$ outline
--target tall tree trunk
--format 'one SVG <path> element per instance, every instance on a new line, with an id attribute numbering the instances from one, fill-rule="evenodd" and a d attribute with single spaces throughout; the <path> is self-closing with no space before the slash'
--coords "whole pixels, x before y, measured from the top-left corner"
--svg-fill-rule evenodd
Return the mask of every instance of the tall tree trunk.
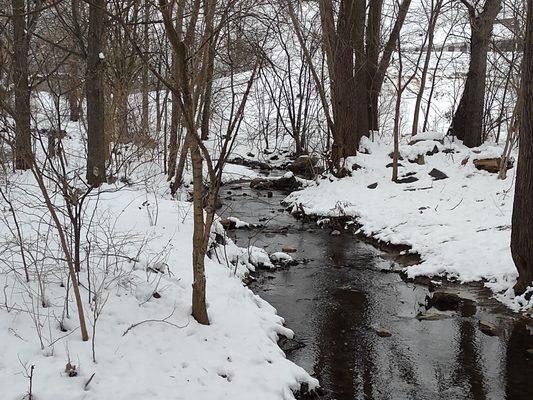
<path id="1" fill-rule="evenodd" d="M 193 173 L 193 197 L 194 219 L 193 244 L 193 274 L 192 307 L 192 314 L 198 323 L 208 325 L 209 321 L 206 305 L 206 290 L 205 267 L 204 231 L 205 227 L 203 204 L 203 192 L 202 159 L 198 145 L 193 144 L 190 152 L 191 156 Z"/>
<path id="2" fill-rule="evenodd" d="M 471 32 L 470 55 L 470 61 L 464 90 L 456 111 L 453 117 L 449 132 L 464 142 L 467 147 L 477 147 L 483 143 L 482 127 L 483 119 L 483 110 L 485 95 L 487 56 L 494 21 L 500 9 L 501 0 L 487 0 L 483 10 L 478 16 L 472 5 L 469 9 Z M 462 0 L 468 6 L 467 0 Z"/>
<path id="3" fill-rule="evenodd" d="M 87 100 L 87 128 L 88 144 L 87 167 L 86 179 L 89 184 L 93 186 L 98 186 L 105 181 L 105 156 L 106 158 L 104 128 L 105 124 L 104 117 L 104 93 L 103 70 L 104 64 L 103 47 L 104 20 L 106 3 L 105 0 L 93 0 L 89 5 L 89 21 L 87 59 L 86 92 Z"/>
<path id="4" fill-rule="evenodd" d="M 329 67 L 333 69 L 332 95 L 333 105 L 333 115 L 335 130 L 333 139 L 332 158 L 335 165 L 338 165 L 340 160 L 350 155 L 355 155 L 355 151 L 350 153 L 348 146 L 353 147 L 356 141 L 355 112 L 354 85 L 354 74 L 353 41 L 354 37 L 353 28 L 355 22 L 353 12 L 353 1 L 347 0 L 341 0 L 338 18 L 336 45 L 333 54 L 333 66 Z"/>
<path id="5" fill-rule="evenodd" d="M 143 62 L 142 67 L 142 103 L 141 126 L 141 136 L 147 136 L 149 129 L 149 97 L 148 66 L 146 62 Z M 148 28 L 149 20 L 149 2 L 145 0 L 144 9 L 144 16 L 143 37 L 144 55 L 146 59 L 148 59 L 149 53 L 149 32 Z"/>
<path id="6" fill-rule="evenodd" d="M 16 141 L 15 142 L 15 168 L 21 170 L 26 170 L 31 168 L 33 157 L 31 138 L 30 121 L 30 98 L 29 75 L 29 65 L 28 61 L 29 43 L 28 28 L 26 22 L 26 9 L 24 0 L 12 0 L 13 18 L 12 16 L 13 32 L 13 49 L 14 53 L 13 62 L 13 74 L 15 98 L 15 108 L 14 112 Z"/>
<path id="7" fill-rule="evenodd" d="M 527 26 L 524 50 L 524 59 L 522 75 L 522 84 L 523 104 L 520 128 L 520 137 L 518 163 L 516 174 L 515 193 L 512 220 L 511 247 L 512 256 L 519 274 L 517 282 L 514 288 L 516 294 L 522 294 L 528 286 L 533 286 L 533 212 L 533 165 L 533 0 L 527 0 Z"/>

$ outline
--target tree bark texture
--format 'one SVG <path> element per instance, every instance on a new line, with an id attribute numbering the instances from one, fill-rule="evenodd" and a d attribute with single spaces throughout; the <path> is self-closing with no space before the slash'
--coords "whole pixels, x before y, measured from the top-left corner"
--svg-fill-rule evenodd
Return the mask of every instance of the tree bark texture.
<path id="1" fill-rule="evenodd" d="M 87 170 L 86 177 L 89 184 L 96 187 L 105 181 L 105 160 L 106 156 L 105 145 L 105 136 L 104 129 L 105 125 L 104 116 L 104 86 L 103 75 L 104 71 L 103 42 L 105 9 L 106 5 L 105 0 L 95 0 L 89 4 L 89 20 L 86 79 L 87 115 L 87 133 L 88 139 Z"/>
<path id="2" fill-rule="evenodd" d="M 511 249 L 512 256 L 519 274 L 515 289 L 515 294 L 522 294 L 528 286 L 533 286 L 533 173 L 533 0 L 527 0 L 527 26 L 524 50 L 524 61 L 522 73 L 522 81 L 523 107 L 521 116 L 519 152 L 515 186 L 515 193 L 512 220 Z"/>
<path id="3" fill-rule="evenodd" d="M 30 124 L 30 98 L 29 75 L 29 64 L 28 60 L 29 44 L 28 27 L 26 21 L 26 8 L 24 0 L 12 0 L 13 18 L 12 16 L 13 32 L 13 49 L 14 53 L 13 62 L 13 73 L 15 100 L 14 118 L 15 122 L 15 168 L 21 170 L 26 170 L 30 168 L 32 163 L 33 157 Z"/>

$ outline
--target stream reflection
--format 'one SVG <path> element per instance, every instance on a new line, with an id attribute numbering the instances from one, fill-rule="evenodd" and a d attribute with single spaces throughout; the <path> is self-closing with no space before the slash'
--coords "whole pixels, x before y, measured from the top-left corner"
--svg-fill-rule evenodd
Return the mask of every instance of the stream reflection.
<path id="1" fill-rule="evenodd" d="M 533 355 L 526 350 L 533 348 L 533 337 L 523 321 L 517 319 L 495 301 L 488 298 L 484 289 L 472 287 L 452 288 L 477 301 L 476 307 L 458 312 L 443 312 L 447 317 L 436 321 L 418 321 L 414 316 L 423 309 L 427 287 L 404 283 L 397 274 L 379 271 L 390 266 L 373 247 L 359 241 L 347 232 L 335 237 L 311 224 L 297 221 L 287 214 L 278 211 L 282 193 L 267 199 L 264 193 L 232 187 L 232 197 L 224 200 L 223 215 L 234 216 L 251 223 L 258 223 L 261 217 L 269 217 L 267 233 L 254 230 L 239 230 L 230 232 L 240 245 L 251 244 L 264 247 L 269 252 L 280 251 L 282 246 L 289 245 L 298 248 L 295 258 L 311 260 L 288 269 L 257 273 L 258 282 L 251 287 L 254 291 L 273 305 L 305 346 L 288 354 L 289 358 L 317 377 L 325 391 L 324 399 L 350 400 L 355 399 L 468 399 L 477 400 L 494 399 L 533 400 Z M 499 337 L 489 337 L 479 331 L 477 322 L 481 319 L 495 322 L 505 332 Z M 377 328 L 384 328 L 393 333 L 391 337 L 380 337 L 375 333 Z M 246 197 L 239 195 L 244 191 L 248 193 Z"/>

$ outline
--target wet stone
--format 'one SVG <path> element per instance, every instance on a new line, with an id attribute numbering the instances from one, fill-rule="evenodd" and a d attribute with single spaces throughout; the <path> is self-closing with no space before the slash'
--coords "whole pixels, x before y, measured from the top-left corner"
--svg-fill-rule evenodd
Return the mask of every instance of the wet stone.
<path id="1" fill-rule="evenodd" d="M 250 275 L 248 275 L 242 279 L 243 283 L 247 286 L 257 281 L 258 280 L 254 277 Z"/>
<path id="2" fill-rule="evenodd" d="M 297 249 L 295 247 L 287 245 L 286 245 L 282 247 L 282 251 L 286 253 L 292 253 L 297 252 Z"/>
<path id="3" fill-rule="evenodd" d="M 426 310 L 433 307 L 440 311 L 459 311 L 461 316 L 467 317 L 475 315 L 476 311 L 476 303 L 474 300 L 463 298 L 456 293 L 450 292 L 440 291 L 434 286 L 433 291 L 431 287 L 429 289 L 434 292 L 432 297 L 426 296 L 427 303 Z"/>
<path id="4" fill-rule="evenodd" d="M 324 169 L 318 165 L 319 161 L 317 157 L 304 156 L 300 156 L 289 165 L 288 164 L 288 169 L 293 172 L 300 175 L 310 178 L 316 175 L 322 173 Z"/>
<path id="5" fill-rule="evenodd" d="M 447 316 L 443 314 L 433 313 L 421 313 L 423 312 L 416 314 L 416 318 L 420 321 L 434 321 L 443 319 L 447 318 Z"/>
<path id="6" fill-rule="evenodd" d="M 431 298 L 428 297 L 428 307 L 434 307 L 442 311 L 451 310 L 456 310 L 458 309 L 462 299 L 460 298 L 458 294 L 450 292 L 437 291 L 433 293 L 433 297 Z"/>
<path id="7" fill-rule="evenodd" d="M 489 336 L 498 336 L 500 335 L 500 331 L 498 327 L 492 323 L 484 320 L 480 320 L 478 324 L 480 331 Z"/>
<path id="8" fill-rule="evenodd" d="M 293 339 L 285 337 L 281 337 L 278 341 L 278 345 L 285 353 L 289 353 L 301 348 L 305 347 L 305 344 L 295 339 Z"/>
<path id="9" fill-rule="evenodd" d="M 383 328 L 379 328 L 377 329 L 376 330 L 376 334 L 380 337 L 388 337 L 392 336 L 392 333 L 387 329 Z"/>

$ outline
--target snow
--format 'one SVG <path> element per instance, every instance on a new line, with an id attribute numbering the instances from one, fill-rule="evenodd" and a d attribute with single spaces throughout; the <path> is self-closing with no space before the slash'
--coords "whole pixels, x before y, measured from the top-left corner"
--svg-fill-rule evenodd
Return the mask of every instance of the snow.
<path id="1" fill-rule="evenodd" d="M 435 148 L 440 151 L 442 151 L 443 147 L 440 142 L 432 140 L 422 140 L 404 148 L 402 152 L 403 157 L 409 160 L 415 160 L 418 156 L 423 155 L 429 152 L 433 152 Z"/>
<path id="2" fill-rule="evenodd" d="M 439 153 L 425 158 L 426 165 L 417 165 L 406 160 L 414 154 L 413 146 L 407 144 L 408 140 L 403 140 L 400 149 L 403 160 L 399 169 L 400 177 L 411 172 L 419 181 L 408 184 L 398 184 L 391 181 L 391 168 L 384 167 L 392 161 L 388 154 L 392 151 L 392 144 L 384 140 L 377 142 L 363 140 L 363 147 L 369 148 L 371 155 L 361 153 L 348 161 L 357 163 L 363 168 L 353 172 L 353 176 L 342 179 L 330 177 L 320 180 L 313 185 L 288 196 L 287 202 L 302 206 L 306 213 L 326 217 L 344 215 L 353 216 L 361 226 L 360 230 L 364 234 L 389 243 L 409 245 L 423 260 L 420 264 L 405 268 L 408 276 L 447 276 L 463 283 L 481 281 L 495 293 L 496 298 L 515 310 L 525 309 L 533 305 L 533 300 L 526 300 L 524 296 L 515 296 L 512 288 L 516 280 L 517 274 L 510 252 L 510 230 L 514 190 L 513 185 L 514 169 L 509 170 L 509 180 L 498 180 L 496 175 L 476 169 L 471 160 L 484 155 L 501 155 L 502 148 L 489 144 L 476 149 L 469 149 L 447 138 L 444 145 L 437 142 L 423 142 L 433 147 L 438 143 Z M 434 167 L 448 175 L 448 179 L 434 180 L 428 174 Z M 378 182 L 376 189 L 366 188 L 370 184 Z M 468 162 L 463 166 L 462 161 L 468 158 Z"/>
<path id="3" fill-rule="evenodd" d="M 250 226 L 250 224 L 235 217 L 228 217 L 227 219 L 235 224 L 235 228 L 238 229 L 245 228 L 249 228 Z"/>
<path id="4" fill-rule="evenodd" d="M 445 134 L 444 132 L 434 131 L 429 131 L 425 132 L 422 132 L 415 135 L 411 138 L 411 141 L 428 140 L 434 140 L 438 141 L 444 139 Z"/>
<path id="5" fill-rule="evenodd" d="M 286 172 L 282 177 L 282 178 L 287 179 L 292 178 L 294 176 L 293 172 L 289 171 L 290 172 Z"/>
<path id="6" fill-rule="evenodd" d="M 284 252 L 276 252 L 270 255 L 270 260 L 275 264 L 281 265 L 282 266 L 286 266 L 292 264 L 294 260 L 293 257 L 288 254 Z"/>
<path id="7" fill-rule="evenodd" d="M 198 325 L 190 316 L 191 283 L 192 212 L 190 204 L 161 197 L 158 201 L 159 224 L 153 225 L 141 205 L 145 200 L 145 194 L 132 190 L 101 194 L 99 206 L 103 215 L 120 215 L 113 225 L 121 228 L 115 234 L 143 235 L 146 240 L 142 250 L 132 246 L 129 253 L 133 259 L 140 250 L 139 261 L 125 261 L 115 267 L 115 272 L 97 277 L 106 283 L 98 297 L 106 300 L 101 315 L 97 321 L 95 341 L 96 363 L 91 361 L 91 343 L 80 341 L 73 304 L 69 305 L 71 318 L 66 320 L 72 331 L 63 334 L 59 329 L 65 290 L 51 281 L 47 288 L 48 308 L 36 307 L 37 298 L 24 291 L 33 287 L 33 282 L 26 288 L 5 270 L 0 276 L 3 284 L 10 288 L 6 303 L 10 313 L 3 306 L 0 312 L 0 383 L 3 399 L 20 399 L 27 389 L 28 381 L 21 372 L 24 366 L 35 365 L 33 388 L 37 399 L 135 399 L 158 398 L 195 399 L 230 398 L 292 399 L 291 389 L 298 389 L 301 381 L 317 385 L 303 370 L 286 359 L 276 342 L 278 335 L 292 336 L 292 332 L 283 326 L 283 319 L 276 315 L 275 309 L 243 286 L 238 275 L 246 272 L 240 267 L 237 277 L 232 269 L 206 258 L 208 310 L 211 326 Z M 38 314 L 44 342 L 44 350 L 40 346 L 30 313 L 31 309 Z M 69 359 L 77 366 L 78 377 L 67 377 L 63 371 Z M 155 261 L 163 257 L 169 270 L 169 274 L 153 273 L 162 267 Z M 251 252 L 257 262 L 264 261 L 264 254 L 257 247 Z M 90 328 L 94 321 L 90 306 L 85 302 Z M 94 376 L 86 391 L 83 386 L 94 372 Z M 156 299 L 153 295 L 156 291 L 161 297 Z M 82 295 L 86 300 L 87 292 L 82 290 Z"/>
<path id="8" fill-rule="evenodd" d="M 0 283 L 3 295 L 0 304 L 0 384 L 2 400 L 21 399 L 28 392 L 29 380 L 26 375 L 34 365 L 33 394 L 37 400 L 166 399 L 294 399 L 293 393 L 306 381 L 312 389 L 319 383 L 302 369 L 287 359 L 276 343 L 279 336 L 294 336 L 273 307 L 245 287 L 242 280 L 254 266 L 274 267 L 265 251 L 257 247 L 239 248 L 226 236 L 220 223 L 215 221 L 206 268 L 209 326 L 200 325 L 191 317 L 193 213 L 191 203 L 172 199 L 165 176 L 150 161 L 138 160 L 142 167 L 131 173 L 131 184 L 104 184 L 99 191 L 94 191 L 85 203 L 82 247 L 81 294 L 90 337 L 88 342 L 81 342 L 77 313 L 72 294 L 64 302 L 68 277 L 56 234 L 38 188 L 29 172 L 10 174 L 8 195 L 21 225 L 24 243 L 36 257 L 30 261 L 30 283 L 23 279 L 20 254 L 12 229 L 13 221 L 7 204 L 1 199 L 0 237 L 1 241 Z M 83 164 L 83 151 L 76 150 L 79 132 L 64 142 L 72 170 Z M 231 165 L 225 172 L 226 180 L 256 176 L 249 168 Z M 69 377 L 64 369 L 68 362 L 76 366 L 77 376 Z M 57 193 L 51 198 L 64 212 L 62 196 Z M 215 244 L 215 234 L 224 236 L 226 246 Z M 69 221 L 62 212 L 59 217 L 69 233 Z M 96 363 L 93 358 L 93 339 Z"/>
<path id="9" fill-rule="evenodd" d="M 254 246 L 250 246 L 247 250 L 249 258 L 249 262 L 256 267 L 273 269 L 276 267 L 272 263 L 268 254 L 264 249 Z"/>
<path id="10" fill-rule="evenodd" d="M 222 182 L 226 183 L 243 179 L 249 180 L 257 178 L 259 175 L 253 170 L 245 166 L 234 164 L 227 163 L 224 168 L 222 176 Z"/>
<path id="11" fill-rule="evenodd" d="M 290 255 L 284 252 L 276 252 L 272 254 L 271 253 L 270 258 L 271 260 L 276 262 L 287 261 L 292 261 L 293 259 Z"/>

